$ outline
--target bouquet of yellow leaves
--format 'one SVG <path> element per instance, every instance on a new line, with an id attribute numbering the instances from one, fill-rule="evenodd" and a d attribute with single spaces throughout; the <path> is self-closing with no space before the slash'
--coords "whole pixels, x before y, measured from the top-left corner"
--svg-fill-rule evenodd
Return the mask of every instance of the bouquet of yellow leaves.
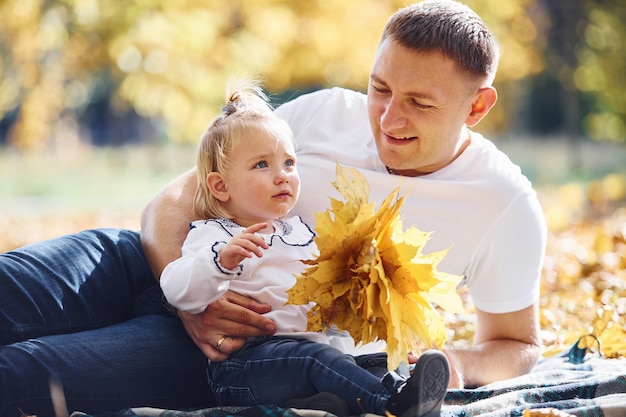
<path id="1" fill-rule="evenodd" d="M 412 227 L 403 232 L 399 212 L 405 198 L 394 198 L 400 189 L 395 189 L 383 202 L 377 212 L 373 212 L 376 204 L 368 202 L 370 185 L 358 170 L 346 168 L 337 165 L 337 180 L 333 184 L 344 198 L 344 202 L 331 198 L 331 210 L 316 214 L 316 243 L 320 253 L 316 259 L 304 262 L 309 266 L 289 291 L 289 304 L 305 304 L 312 301 L 317 304 L 309 313 L 307 331 L 322 331 L 333 325 L 340 331 L 347 330 L 357 343 L 366 343 L 385 339 L 388 358 L 388 369 L 393 370 L 406 360 L 409 352 L 419 354 L 422 350 L 435 347 L 441 349 L 447 337 L 444 321 L 432 304 L 452 312 L 463 311 L 462 302 L 456 291 L 460 276 L 445 273 L 437 270 L 437 264 L 445 257 L 446 250 L 424 255 L 422 249 L 431 235 Z"/>

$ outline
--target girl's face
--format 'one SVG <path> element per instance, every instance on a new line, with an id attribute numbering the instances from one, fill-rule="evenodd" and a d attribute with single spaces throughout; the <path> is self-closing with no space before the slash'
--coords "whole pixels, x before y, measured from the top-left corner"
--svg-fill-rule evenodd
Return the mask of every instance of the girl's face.
<path id="1" fill-rule="evenodd" d="M 280 218 L 288 214 L 295 204 L 299 196 L 300 190 L 300 181 L 296 166 L 296 155 L 290 136 L 277 136 L 263 129 L 250 131 L 251 137 L 242 139 L 231 155 L 231 163 L 222 177 L 224 192 L 222 201 L 226 209 L 234 216 L 232 220 L 242 226 L 247 227 L 260 222 L 269 222 L 273 219 Z"/>

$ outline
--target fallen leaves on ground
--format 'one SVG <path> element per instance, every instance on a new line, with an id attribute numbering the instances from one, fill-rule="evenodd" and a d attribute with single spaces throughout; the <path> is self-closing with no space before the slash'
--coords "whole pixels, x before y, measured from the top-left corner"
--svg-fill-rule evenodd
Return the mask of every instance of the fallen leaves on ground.
<path id="1" fill-rule="evenodd" d="M 557 409 L 551 408 L 544 408 L 540 409 L 525 409 L 522 417 L 575 417 L 575 416 L 566 412 Z"/>
<path id="2" fill-rule="evenodd" d="M 601 180 L 592 182 L 586 187 L 576 184 L 568 184 L 554 191 L 564 197 L 557 201 L 547 198 L 546 208 L 549 227 L 548 249 L 543 271 L 541 298 L 541 322 L 546 356 L 559 353 L 587 334 L 595 337 L 582 338 L 580 347 L 584 347 L 610 358 L 626 357 L 626 207 L 626 182 L 621 181 L 613 174 Z M 568 218 L 567 225 L 561 221 L 562 216 Z"/>

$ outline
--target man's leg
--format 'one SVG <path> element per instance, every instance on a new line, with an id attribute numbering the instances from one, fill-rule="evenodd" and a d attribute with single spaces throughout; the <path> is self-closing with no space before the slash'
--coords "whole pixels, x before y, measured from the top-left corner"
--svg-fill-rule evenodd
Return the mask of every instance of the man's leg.
<path id="1" fill-rule="evenodd" d="M 122 407 L 151 406 L 186 407 L 212 405 L 204 374 L 206 360 L 186 334 L 181 323 L 163 308 L 160 289 L 153 277 L 141 249 L 138 233 L 120 229 L 104 229 L 83 232 L 42 242 L 0 255 L 0 349 L 0 409 L 3 415 L 19 415 L 18 407 L 28 414 L 52 415 L 48 380 L 52 377 L 62 383 L 69 408 L 92 412 Z"/>
<path id="2" fill-rule="evenodd" d="M 189 338 L 179 320 L 173 316 L 157 315 L 146 315 L 104 328 L 63 335 L 46 336 L 0 347 L 0 390 L 2 402 L 2 416 L 19 416 L 21 409 L 26 415 L 54 416 L 49 385 L 51 378 L 63 388 L 64 396 L 69 411 L 84 411 L 92 414 L 125 408 L 145 406 L 179 409 L 195 407 L 208 407 L 215 404 L 206 377 L 206 359 Z"/>
<path id="3" fill-rule="evenodd" d="M 158 312 L 160 303 L 145 305 L 145 292 L 159 291 L 142 250 L 137 232 L 117 229 L 100 229 L 87 231 L 44 241 L 0 254 L 0 339 L 0 344 L 6 344 L 41 336 L 73 332 L 101 327 L 120 322 L 134 315 Z"/>

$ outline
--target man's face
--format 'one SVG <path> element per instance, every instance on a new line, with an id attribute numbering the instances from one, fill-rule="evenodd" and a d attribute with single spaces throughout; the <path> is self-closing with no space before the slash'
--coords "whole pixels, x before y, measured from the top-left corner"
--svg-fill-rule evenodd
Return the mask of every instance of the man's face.
<path id="1" fill-rule="evenodd" d="M 478 86 L 476 81 L 470 84 L 470 76 L 459 69 L 456 63 L 437 52 L 421 53 L 410 50 L 387 38 L 379 46 L 370 77 L 368 92 L 368 109 L 371 126 L 380 158 L 388 167 L 402 171 L 407 175 L 417 175 L 433 172 L 448 165 L 462 150 L 469 140 L 465 124 L 472 111 L 472 104 L 477 96 Z"/>

